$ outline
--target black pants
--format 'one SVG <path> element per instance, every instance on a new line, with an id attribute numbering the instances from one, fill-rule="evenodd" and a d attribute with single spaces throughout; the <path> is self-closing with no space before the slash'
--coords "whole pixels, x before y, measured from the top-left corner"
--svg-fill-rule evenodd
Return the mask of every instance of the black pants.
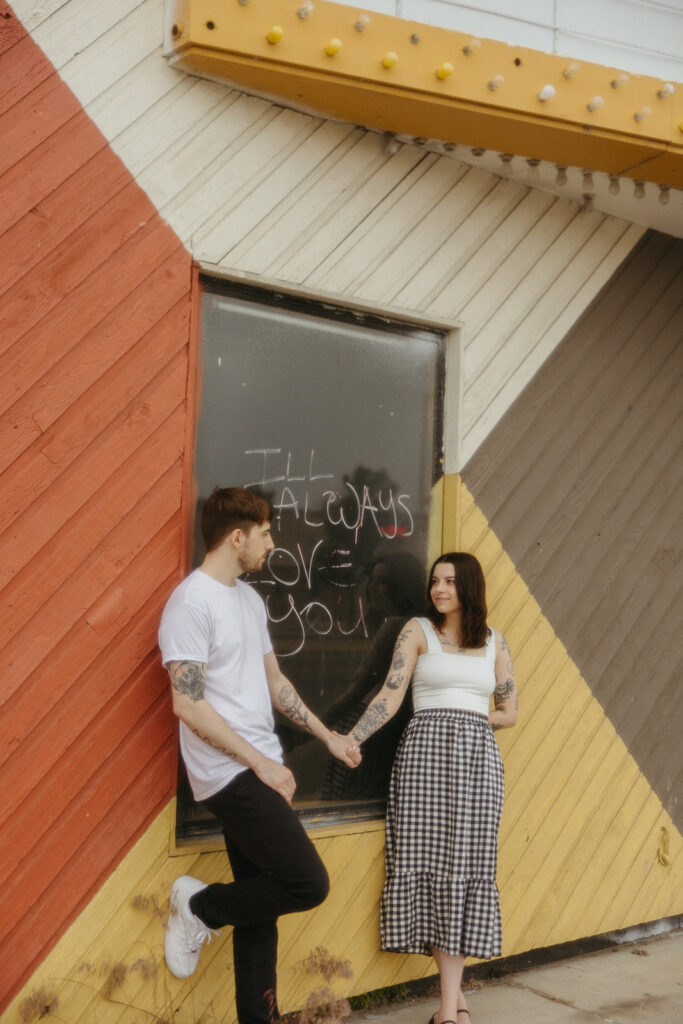
<path id="1" fill-rule="evenodd" d="M 204 802 L 220 822 L 235 881 L 228 884 L 214 883 L 190 898 L 190 908 L 210 929 L 232 924 L 237 1014 L 239 1024 L 267 1024 L 278 1017 L 276 998 L 277 918 L 282 914 L 308 910 L 320 904 L 329 892 L 329 881 L 326 869 L 292 808 L 277 792 L 260 781 L 251 770 L 246 770 L 216 795 Z"/>

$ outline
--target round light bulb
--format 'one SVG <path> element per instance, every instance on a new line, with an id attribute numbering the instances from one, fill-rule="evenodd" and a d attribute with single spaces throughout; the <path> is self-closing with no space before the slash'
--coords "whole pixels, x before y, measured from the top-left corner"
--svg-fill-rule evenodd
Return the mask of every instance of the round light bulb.
<path id="1" fill-rule="evenodd" d="M 392 51 L 385 54 L 382 60 L 382 65 L 388 69 L 394 67 L 398 61 L 398 57 L 396 53 Z"/>
<path id="2" fill-rule="evenodd" d="M 449 62 L 444 62 L 435 72 L 437 79 L 444 80 L 452 74 L 454 69 L 452 64 Z"/>
<path id="3" fill-rule="evenodd" d="M 337 54 L 342 48 L 342 44 L 341 40 L 335 37 L 335 38 L 330 39 L 328 43 L 325 48 L 325 51 L 328 56 L 333 56 Z"/>
<path id="4" fill-rule="evenodd" d="M 599 110 L 603 108 L 605 104 L 604 100 L 601 96 L 597 95 L 590 99 L 586 106 L 589 112 L 594 112 Z"/>
<path id="5" fill-rule="evenodd" d="M 550 84 L 545 84 L 538 94 L 538 98 L 543 102 L 545 102 L 551 99 L 555 96 L 556 92 L 555 87 Z"/>
<path id="6" fill-rule="evenodd" d="M 272 44 L 276 44 L 282 39 L 284 35 L 284 31 L 282 27 L 277 25 L 271 27 L 266 37 L 268 42 Z"/>

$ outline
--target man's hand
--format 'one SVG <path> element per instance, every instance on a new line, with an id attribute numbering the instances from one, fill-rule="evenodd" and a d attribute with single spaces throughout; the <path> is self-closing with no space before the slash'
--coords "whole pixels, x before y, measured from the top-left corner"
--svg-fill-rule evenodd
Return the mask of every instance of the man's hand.
<path id="1" fill-rule="evenodd" d="M 296 788 L 296 783 L 292 772 L 285 766 L 269 758 L 265 757 L 253 767 L 253 771 L 261 781 L 276 791 L 290 804 Z"/>
<path id="2" fill-rule="evenodd" d="M 350 768 L 355 768 L 361 763 L 361 755 L 359 747 L 353 737 L 348 735 L 341 735 L 331 730 L 328 741 L 327 746 L 330 753 L 345 764 Z"/>

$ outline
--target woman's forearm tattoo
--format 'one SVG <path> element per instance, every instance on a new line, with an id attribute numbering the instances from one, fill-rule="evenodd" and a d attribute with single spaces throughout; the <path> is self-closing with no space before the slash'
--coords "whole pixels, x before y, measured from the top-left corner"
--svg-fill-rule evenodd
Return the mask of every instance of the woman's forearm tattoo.
<path id="1" fill-rule="evenodd" d="M 194 702 L 204 699 L 204 689 L 206 681 L 206 665 L 198 662 L 172 662 L 168 667 L 173 689 L 179 693 L 187 696 Z"/>
<path id="2" fill-rule="evenodd" d="M 496 685 L 493 696 L 494 696 L 494 705 L 497 710 L 503 710 L 508 699 L 510 698 L 514 691 L 514 680 L 509 676 L 505 681 Z"/>
<path id="3" fill-rule="evenodd" d="M 280 708 L 285 715 L 297 724 L 310 731 L 308 710 L 299 696 L 291 685 L 287 684 L 282 686 L 278 696 Z"/>
<path id="4" fill-rule="evenodd" d="M 372 702 L 363 715 L 352 732 L 353 737 L 357 742 L 361 743 L 381 727 L 389 717 L 387 702 L 383 697 Z"/>

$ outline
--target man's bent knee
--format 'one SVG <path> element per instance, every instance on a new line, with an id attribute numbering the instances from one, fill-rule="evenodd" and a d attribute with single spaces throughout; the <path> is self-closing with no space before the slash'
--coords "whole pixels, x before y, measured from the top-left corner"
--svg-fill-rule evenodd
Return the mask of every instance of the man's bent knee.
<path id="1" fill-rule="evenodd" d="M 299 889 L 298 895 L 303 905 L 302 909 L 312 909 L 320 904 L 327 898 L 330 888 L 330 883 L 327 871 L 322 861 L 317 858 Z"/>

